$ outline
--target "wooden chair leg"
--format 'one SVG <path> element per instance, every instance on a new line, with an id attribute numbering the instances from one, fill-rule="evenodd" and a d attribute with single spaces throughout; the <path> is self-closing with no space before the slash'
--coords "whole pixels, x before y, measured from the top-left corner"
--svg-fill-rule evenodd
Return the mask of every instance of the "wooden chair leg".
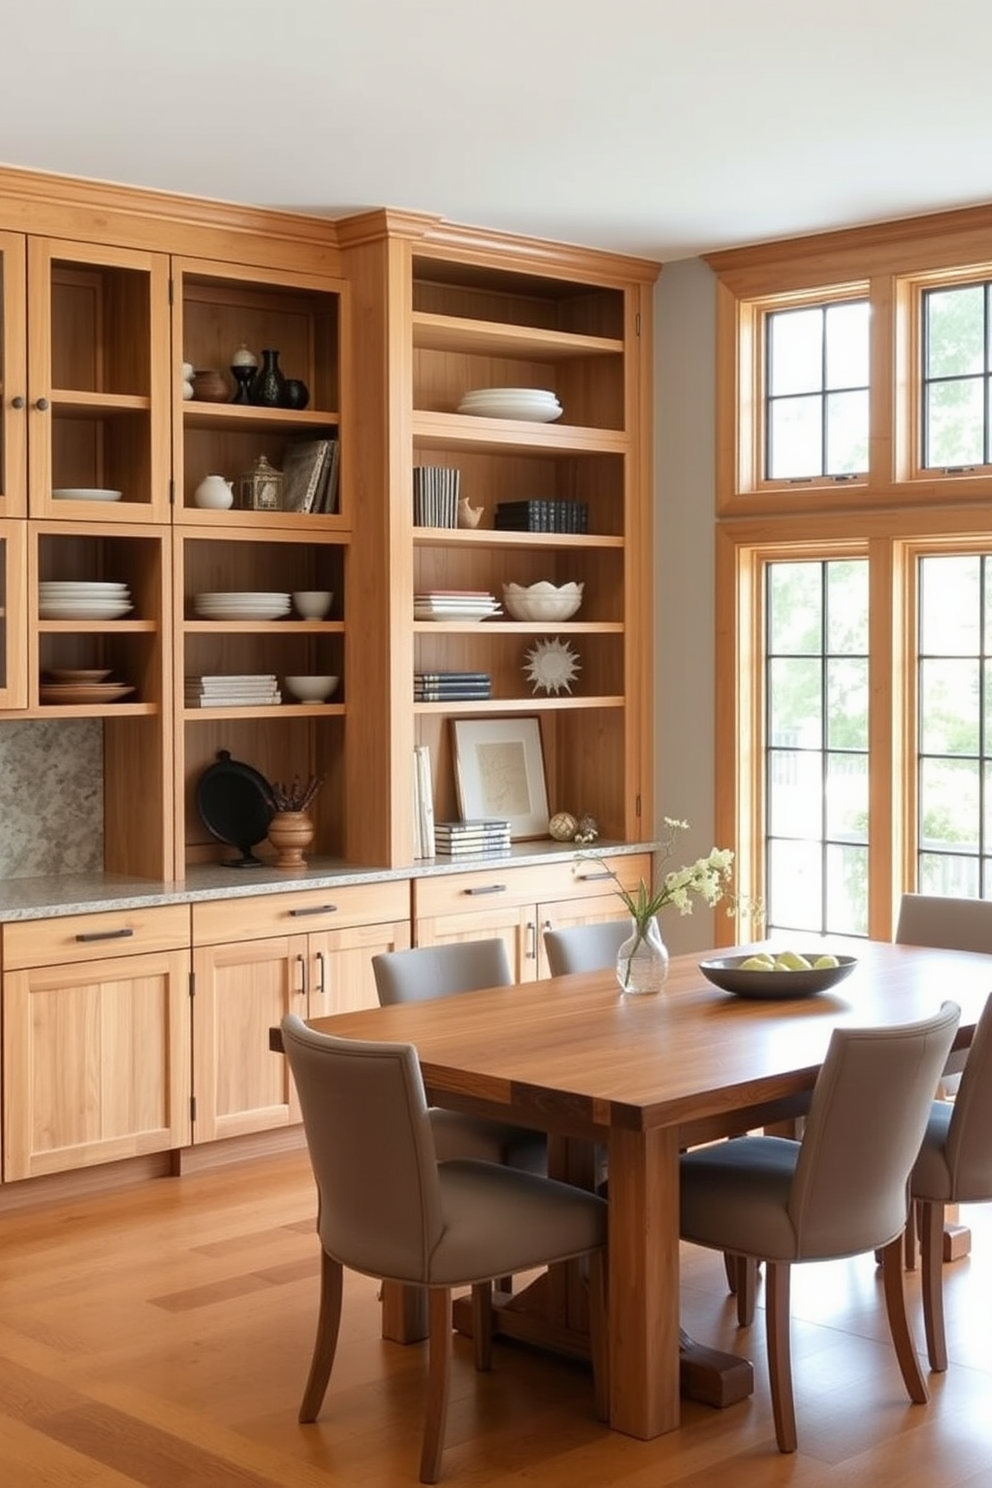
<path id="1" fill-rule="evenodd" d="M 321 1249 L 320 1290 L 317 1328 L 310 1369 L 298 1415 L 300 1423 L 309 1423 L 316 1420 L 327 1388 L 335 1356 L 342 1308 L 343 1266 Z"/>
<path id="2" fill-rule="evenodd" d="M 919 1207 L 916 1202 L 911 1202 L 908 1209 L 904 1243 L 905 1257 L 905 1268 L 909 1271 L 915 1270 L 917 1262 L 917 1248 Z"/>
<path id="3" fill-rule="evenodd" d="M 478 1371 L 487 1372 L 492 1368 L 492 1335 L 493 1329 L 492 1284 L 488 1282 L 473 1285 L 472 1290 L 471 1316 L 475 1366 Z"/>
<path id="4" fill-rule="evenodd" d="M 427 1394 L 419 1478 L 422 1483 L 434 1483 L 438 1481 L 443 1450 L 447 1411 L 453 1335 L 451 1293 L 450 1288 L 434 1287 L 429 1291 L 429 1360 Z"/>
<path id="5" fill-rule="evenodd" d="M 781 1452 L 790 1453 L 797 1449 L 797 1435 L 791 1365 L 790 1312 L 791 1268 L 789 1264 L 768 1261 L 765 1285 L 767 1349 L 771 1393 L 777 1443 Z"/>
<path id="6" fill-rule="evenodd" d="M 590 1253 L 588 1267 L 588 1298 L 590 1346 L 596 1416 L 601 1421 L 609 1421 L 609 1371 L 608 1314 L 606 1288 L 607 1265 L 605 1251 L 598 1250 Z"/>
<path id="7" fill-rule="evenodd" d="M 932 1371 L 943 1372 L 948 1368 L 943 1301 L 943 1275 L 944 1205 L 934 1202 L 920 1203 L 921 1256 L 923 1308 L 928 1359 Z"/>
<path id="8" fill-rule="evenodd" d="M 736 1290 L 738 1325 L 742 1327 L 748 1327 L 753 1323 L 756 1303 L 756 1288 L 758 1269 L 758 1262 L 752 1257 L 739 1256 L 737 1260 L 737 1281 Z"/>
<path id="9" fill-rule="evenodd" d="M 929 1391 L 919 1363 L 906 1312 L 903 1267 L 904 1237 L 900 1234 L 882 1250 L 883 1289 L 890 1330 L 903 1379 L 910 1398 L 916 1403 L 925 1403 L 929 1398 Z"/>
<path id="10" fill-rule="evenodd" d="M 733 1253 L 726 1251 L 723 1254 L 728 1289 L 733 1296 L 737 1291 L 737 1264 L 739 1257 Z"/>

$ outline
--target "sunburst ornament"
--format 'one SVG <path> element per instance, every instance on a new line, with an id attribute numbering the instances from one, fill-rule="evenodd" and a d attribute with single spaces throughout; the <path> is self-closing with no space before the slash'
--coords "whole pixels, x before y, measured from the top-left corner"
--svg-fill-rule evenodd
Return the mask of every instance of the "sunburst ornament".
<path id="1" fill-rule="evenodd" d="M 579 659 L 568 643 L 556 638 L 539 640 L 527 651 L 525 670 L 533 690 L 557 694 L 562 690 L 571 693 L 570 683 L 575 680 L 580 669 Z"/>

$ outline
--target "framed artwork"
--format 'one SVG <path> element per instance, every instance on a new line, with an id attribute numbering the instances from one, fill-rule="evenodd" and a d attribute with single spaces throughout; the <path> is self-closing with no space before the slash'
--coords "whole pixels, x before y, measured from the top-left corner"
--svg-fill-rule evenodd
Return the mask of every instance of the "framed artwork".
<path id="1" fill-rule="evenodd" d="M 509 819 L 511 841 L 548 836 L 549 813 L 539 719 L 533 716 L 508 719 L 452 720 L 454 761 L 459 809 L 463 820 L 485 817 Z"/>

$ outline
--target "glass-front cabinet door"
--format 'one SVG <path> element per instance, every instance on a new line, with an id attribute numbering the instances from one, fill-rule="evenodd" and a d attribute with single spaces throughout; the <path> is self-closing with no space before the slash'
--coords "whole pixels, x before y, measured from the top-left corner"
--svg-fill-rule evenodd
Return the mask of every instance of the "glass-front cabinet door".
<path id="1" fill-rule="evenodd" d="M 18 234 L 0 233 L 0 396 L 0 518 L 24 514 L 26 509 L 26 430 L 27 424 L 25 239 Z"/>

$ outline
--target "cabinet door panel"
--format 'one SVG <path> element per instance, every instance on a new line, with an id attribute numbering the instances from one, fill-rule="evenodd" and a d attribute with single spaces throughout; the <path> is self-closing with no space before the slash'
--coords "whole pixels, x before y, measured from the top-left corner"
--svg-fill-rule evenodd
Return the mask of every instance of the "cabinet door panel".
<path id="1" fill-rule="evenodd" d="M 194 1139 L 196 1143 L 284 1126 L 301 1120 L 287 1061 L 269 1051 L 268 1032 L 291 1010 L 307 1014 L 307 937 L 302 935 L 196 949 L 194 953 L 195 992 L 193 1010 L 195 1122 Z"/>
<path id="2" fill-rule="evenodd" d="M 27 493 L 26 433 L 27 429 L 26 328 L 26 263 L 25 240 L 17 234 L 0 233 L 0 517 L 23 515 L 26 511 Z"/>
<path id="3" fill-rule="evenodd" d="M 354 927 L 309 937 L 311 950 L 311 971 L 308 1016 L 314 1017 L 378 1006 L 378 1000 L 371 964 L 371 957 L 378 953 L 409 948 L 410 942 L 409 918 L 392 924 L 376 924 Z"/>
<path id="4" fill-rule="evenodd" d="M 188 952 L 173 952 L 120 958 L 77 966 L 35 968 L 8 973 L 4 980 L 4 1178 L 9 1181 L 179 1147 L 189 1142 L 190 1046 L 188 1000 Z"/>

